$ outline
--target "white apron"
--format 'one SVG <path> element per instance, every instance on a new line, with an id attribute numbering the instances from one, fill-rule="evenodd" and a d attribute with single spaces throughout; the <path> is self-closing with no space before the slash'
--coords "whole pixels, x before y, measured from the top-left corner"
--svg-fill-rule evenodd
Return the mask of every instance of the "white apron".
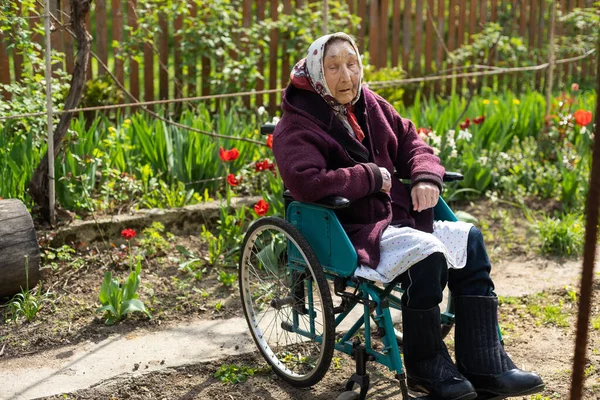
<path id="1" fill-rule="evenodd" d="M 355 272 L 356 276 L 383 283 L 389 283 L 412 266 L 435 252 L 440 252 L 444 254 L 449 268 L 458 269 L 462 268 L 466 265 L 467 257 L 466 249 L 469 231 L 473 225 L 465 222 L 435 221 L 432 234 L 423 232 L 409 227 L 398 227 L 390 226 L 383 232 L 380 245 L 381 253 L 380 263 L 376 269 L 360 265 Z"/>

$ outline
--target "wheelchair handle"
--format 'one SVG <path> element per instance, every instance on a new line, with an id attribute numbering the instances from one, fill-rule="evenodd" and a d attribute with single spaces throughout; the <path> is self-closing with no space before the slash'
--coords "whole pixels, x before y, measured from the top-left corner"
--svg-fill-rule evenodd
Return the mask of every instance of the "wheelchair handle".
<path id="1" fill-rule="evenodd" d="M 263 124 L 260 129 L 260 133 L 263 135 L 267 135 L 273 133 L 275 129 L 276 125 L 275 124 L 267 123 L 265 124 Z"/>

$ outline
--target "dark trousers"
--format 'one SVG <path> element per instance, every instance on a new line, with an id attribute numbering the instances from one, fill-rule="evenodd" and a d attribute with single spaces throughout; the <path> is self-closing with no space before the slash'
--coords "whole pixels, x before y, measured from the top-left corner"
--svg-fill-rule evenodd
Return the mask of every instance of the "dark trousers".
<path id="1" fill-rule="evenodd" d="M 402 298 L 403 304 L 412 309 L 426 310 L 438 305 L 443 299 L 443 291 L 447 284 L 453 296 L 469 295 L 482 296 L 490 296 L 495 288 L 490 276 L 491 266 L 484 243 L 482 234 L 477 228 L 472 227 L 469 233 L 467 245 L 467 263 L 462 269 L 448 269 L 446 259 L 442 253 L 434 253 L 425 259 L 415 264 L 399 277 L 404 291 Z"/>

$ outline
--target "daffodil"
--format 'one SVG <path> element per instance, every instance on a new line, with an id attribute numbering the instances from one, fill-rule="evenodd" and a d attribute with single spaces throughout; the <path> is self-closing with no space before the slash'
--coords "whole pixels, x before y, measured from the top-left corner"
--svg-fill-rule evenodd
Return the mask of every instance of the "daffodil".
<path id="1" fill-rule="evenodd" d="M 484 99 L 483 102 L 484 105 L 486 105 L 490 104 L 490 101 L 488 99 Z"/>
<path id="2" fill-rule="evenodd" d="M 497 105 L 498 103 L 499 105 L 499 101 L 495 99 L 493 100 L 493 104 Z"/>
<path id="3" fill-rule="evenodd" d="M 513 99 L 513 104 L 518 105 L 520 104 L 520 100 L 518 99 Z"/>

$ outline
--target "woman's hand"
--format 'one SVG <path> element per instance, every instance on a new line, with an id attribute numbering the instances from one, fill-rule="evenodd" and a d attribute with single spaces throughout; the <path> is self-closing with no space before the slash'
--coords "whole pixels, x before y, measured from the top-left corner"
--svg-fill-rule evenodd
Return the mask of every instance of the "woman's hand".
<path id="1" fill-rule="evenodd" d="M 418 212 L 434 207 L 438 201 L 440 192 L 438 186 L 434 184 L 426 182 L 420 182 L 412 188 L 411 193 L 412 201 L 413 205 L 413 209 Z"/>
<path id="2" fill-rule="evenodd" d="M 389 193 L 391 189 L 392 184 L 391 175 L 387 169 L 382 167 L 379 167 L 380 170 L 383 178 L 383 183 L 381 191 L 384 192 Z"/>

